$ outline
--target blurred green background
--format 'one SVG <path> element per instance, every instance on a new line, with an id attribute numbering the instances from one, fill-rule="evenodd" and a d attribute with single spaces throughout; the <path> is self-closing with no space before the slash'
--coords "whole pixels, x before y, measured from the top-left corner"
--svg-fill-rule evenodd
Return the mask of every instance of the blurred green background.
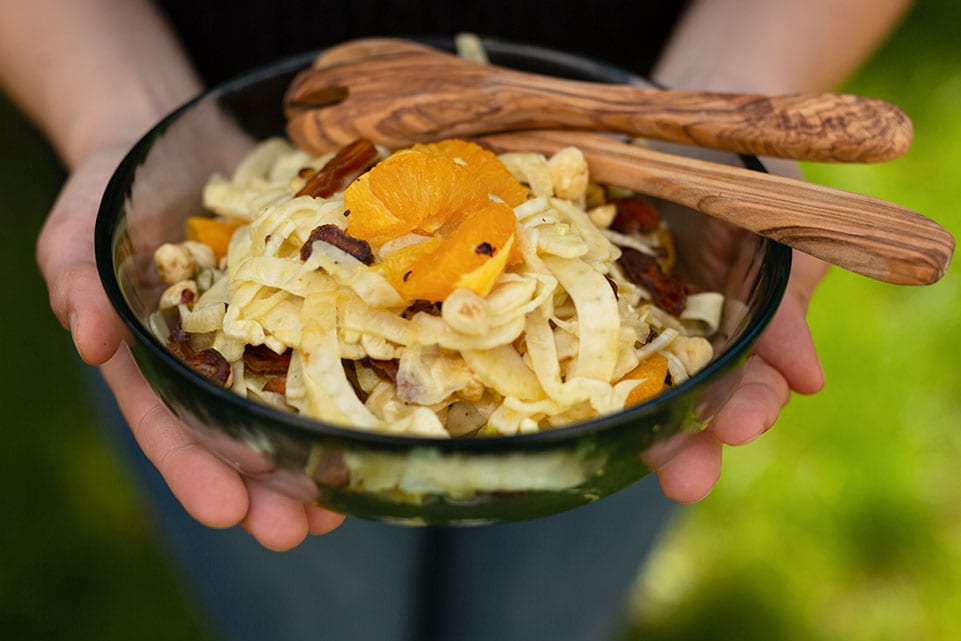
<path id="1" fill-rule="evenodd" d="M 896 288 L 834 269 L 817 293 L 810 319 L 828 378 L 825 390 L 814 398 L 795 397 L 773 430 L 749 446 L 726 450 L 723 477 L 712 494 L 699 504 L 682 509 L 639 577 L 630 638 L 638 640 L 940 640 L 961 639 L 961 410 L 961 268 L 954 267 L 940 283 L 928 288 Z M 0 509 L 0 639 L 207 639 L 209 633 L 153 535 L 152 527 L 96 425 L 66 333 L 48 311 L 45 289 L 33 263 L 34 240 L 63 176 L 37 135 L 4 103 L 0 104 L 0 201 L 5 225 L 0 235 L 0 290 L 7 301 L 2 318 L 5 352 L 0 388 L 6 446 L 0 449 Z M 905 108 L 915 123 L 916 141 L 906 157 L 880 166 L 804 166 L 810 180 L 894 201 L 933 217 L 958 236 L 961 231 L 961 38 L 961 5 L 953 0 L 921 0 L 887 44 L 843 89 L 887 99 Z"/>

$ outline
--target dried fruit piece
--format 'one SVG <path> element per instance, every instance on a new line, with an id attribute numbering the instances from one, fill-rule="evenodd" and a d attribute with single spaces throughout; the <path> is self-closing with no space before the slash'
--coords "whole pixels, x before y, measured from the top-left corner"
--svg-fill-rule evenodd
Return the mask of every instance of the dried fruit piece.
<path id="1" fill-rule="evenodd" d="M 684 285 L 679 278 L 665 275 L 657 258 L 629 247 L 622 247 L 622 254 L 618 261 L 624 271 L 626 277 L 633 282 L 642 286 L 651 294 L 654 304 L 674 316 L 678 316 L 685 310 L 687 299 Z"/>
<path id="2" fill-rule="evenodd" d="M 227 386 L 231 375 L 231 367 L 229 363 L 219 351 L 211 348 L 198 352 L 184 361 L 187 365 L 209 380 L 223 386 Z"/>
<path id="3" fill-rule="evenodd" d="M 262 389 L 263 391 L 276 393 L 281 395 L 286 394 L 286 375 L 279 375 L 271 378 L 265 383 Z"/>
<path id="4" fill-rule="evenodd" d="M 660 214 L 651 202 L 641 196 L 618 198 L 611 201 L 616 207 L 616 215 L 610 225 L 611 229 L 628 235 L 649 233 L 657 229 L 660 221 Z"/>
<path id="5" fill-rule="evenodd" d="M 313 244 L 318 241 L 325 242 L 339 248 L 368 266 L 373 263 L 373 255 L 370 245 L 365 241 L 352 237 L 335 225 L 331 224 L 325 224 L 313 229 L 300 251 L 301 260 L 307 261 L 313 252 Z"/>
<path id="6" fill-rule="evenodd" d="M 371 167 L 376 160 L 378 155 L 377 149 L 372 142 L 366 139 L 358 139 L 342 148 L 319 170 L 309 177 L 304 186 L 297 192 L 296 196 L 305 196 L 327 198 L 344 189 L 353 181 Z"/>
<path id="7" fill-rule="evenodd" d="M 289 348 L 283 354 L 278 354 L 265 345 L 248 345 L 244 348 L 243 360 L 246 371 L 254 375 L 277 375 L 286 374 L 289 368 L 292 352 Z"/>

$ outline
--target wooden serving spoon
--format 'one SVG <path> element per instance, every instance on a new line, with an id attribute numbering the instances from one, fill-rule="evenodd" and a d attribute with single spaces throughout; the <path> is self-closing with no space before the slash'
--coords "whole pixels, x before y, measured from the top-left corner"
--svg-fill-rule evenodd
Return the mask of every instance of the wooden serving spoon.
<path id="1" fill-rule="evenodd" d="M 485 140 L 505 150 L 553 152 L 568 146 L 578 146 L 586 156 L 593 177 L 602 182 L 617 185 L 683 205 L 770 238 L 851 271 L 886 282 L 905 285 L 925 285 L 938 281 L 948 268 L 954 249 L 954 238 L 944 228 L 919 213 L 880 199 L 750 170 L 646 149 L 612 137 L 588 132 L 562 131 L 524 131 L 487 135 Z M 389 39 L 361 39 L 338 45 L 319 55 L 310 69 L 316 70 L 363 61 L 373 56 L 403 54 L 430 49 L 413 42 Z M 288 93 L 289 135 L 298 146 L 313 151 L 327 151 L 342 146 L 324 133 L 323 124 L 312 121 L 316 113 L 310 108 L 306 111 L 291 100 L 300 85 L 295 81 Z M 356 135 L 393 147 L 381 128 L 361 126 Z"/>
<path id="2" fill-rule="evenodd" d="M 650 150 L 596 133 L 567 131 L 531 131 L 496 134 L 483 137 L 488 142 L 507 151 L 538 151 L 550 154 L 570 145 L 582 150 L 593 178 L 600 182 L 616 185 L 678 203 L 772 239 L 853 272 L 886 282 L 903 285 L 927 285 L 938 281 L 947 271 L 954 249 L 954 238 L 945 228 L 917 212 L 883 200 L 762 172 Z"/>
<path id="3" fill-rule="evenodd" d="M 370 137 L 392 148 L 445 137 L 466 136 L 517 129 L 564 128 L 606 131 L 745 153 L 812 161 L 875 162 L 892 159 L 906 152 L 914 136 L 909 118 L 898 107 L 877 99 L 832 93 L 784 95 L 743 94 L 662 90 L 635 86 L 566 80 L 473 62 L 415 43 L 377 39 L 331 52 L 324 63 L 315 65 L 295 78 L 284 100 L 292 137 L 312 141 L 318 151 L 338 148 L 360 137 Z"/>

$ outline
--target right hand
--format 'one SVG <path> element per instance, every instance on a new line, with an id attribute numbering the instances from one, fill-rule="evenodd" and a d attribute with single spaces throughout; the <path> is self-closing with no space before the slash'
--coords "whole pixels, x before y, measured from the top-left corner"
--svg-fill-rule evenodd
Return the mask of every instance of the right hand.
<path id="1" fill-rule="evenodd" d="M 208 451 L 172 413 L 154 393 L 138 369 L 123 338 L 128 335 L 101 286 L 94 255 L 94 229 L 99 200 L 112 173 L 128 150 L 128 145 L 117 145 L 97 150 L 76 166 L 63 188 L 38 239 L 37 260 L 48 287 L 51 307 L 62 324 L 70 331 L 78 353 L 86 363 L 99 366 L 143 452 L 156 467 L 182 506 L 200 523 L 217 529 L 240 524 L 259 542 L 269 549 L 284 550 L 298 546 L 308 534 L 323 534 L 337 528 L 345 517 L 313 505 L 306 505 L 244 477 Z"/>

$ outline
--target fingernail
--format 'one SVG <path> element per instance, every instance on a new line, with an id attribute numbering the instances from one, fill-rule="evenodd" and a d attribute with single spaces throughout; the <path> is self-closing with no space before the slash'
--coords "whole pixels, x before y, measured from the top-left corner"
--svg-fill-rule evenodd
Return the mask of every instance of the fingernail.
<path id="1" fill-rule="evenodd" d="M 77 316 L 75 312 L 71 311 L 68 317 L 69 331 L 73 334 L 75 333 L 77 322 Z"/>

